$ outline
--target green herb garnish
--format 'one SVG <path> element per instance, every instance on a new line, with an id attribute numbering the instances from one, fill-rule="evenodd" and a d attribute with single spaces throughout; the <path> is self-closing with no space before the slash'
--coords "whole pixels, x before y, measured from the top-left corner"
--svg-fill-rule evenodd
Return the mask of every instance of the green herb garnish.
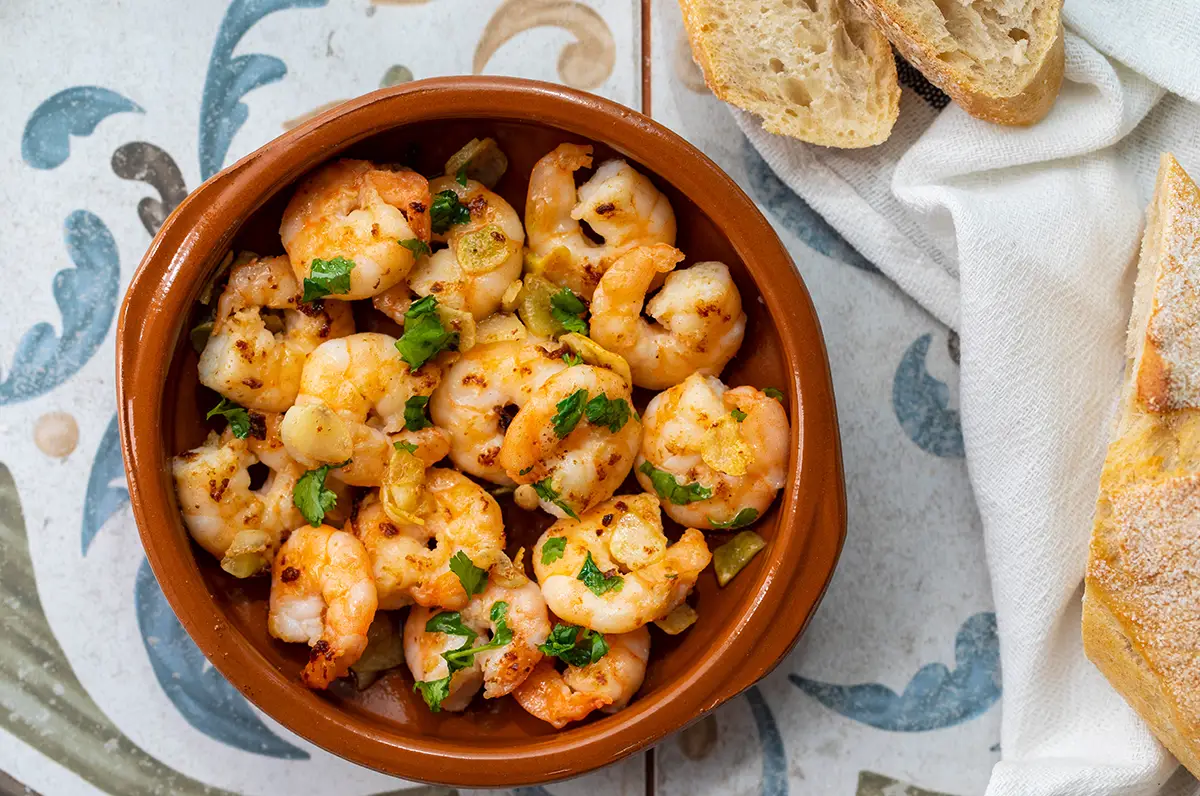
<path id="1" fill-rule="evenodd" d="M 219 416 L 224 417 L 227 421 L 230 429 L 236 438 L 245 439 L 249 436 L 252 424 L 249 412 L 243 407 L 223 397 L 205 416 L 206 420 Z"/>
<path id="2" fill-rule="evenodd" d="M 355 267 L 355 261 L 339 256 L 329 260 L 313 259 L 310 264 L 309 276 L 303 280 L 303 289 L 302 302 L 307 303 L 329 295 L 349 293 L 351 283 L 350 273 Z"/>
<path id="3" fill-rule="evenodd" d="M 569 367 L 583 364 L 584 361 L 581 356 L 573 352 L 569 352 L 562 357 L 563 362 Z"/>
<path id="4" fill-rule="evenodd" d="M 430 247 L 423 241 L 417 238 L 412 238 L 398 241 L 399 245 L 407 249 L 417 258 L 431 254 Z"/>
<path id="5" fill-rule="evenodd" d="M 745 420 L 748 414 L 736 408 L 731 411 L 731 416 L 739 423 Z"/>
<path id="6" fill-rule="evenodd" d="M 541 481 L 535 482 L 533 486 L 537 496 L 541 499 L 559 507 L 568 517 L 578 520 L 578 516 L 565 501 L 564 502 L 551 483 L 551 478 L 547 477 Z"/>
<path id="7" fill-rule="evenodd" d="M 432 712 L 436 713 L 440 712 L 442 701 L 449 697 L 451 674 L 437 680 L 427 681 L 415 681 L 413 690 L 419 692 Z"/>
<path id="8" fill-rule="evenodd" d="M 461 203 L 457 194 L 452 190 L 445 190 L 438 193 L 433 199 L 430 210 L 431 229 L 435 234 L 444 234 L 452 225 L 467 223 L 470 219 L 470 213 L 467 207 Z"/>
<path id="9" fill-rule="evenodd" d="M 337 495 L 332 491 L 324 487 L 328 471 L 349 465 L 351 459 L 339 464 L 325 465 L 306 472 L 299 478 L 293 490 L 293 503 L 312 527 L 319 527 L 325 516 L 337 503 Z"/>
<path id="10" fill-rule="evenodd" d="M 459 580 L 468 597 L 481 593 L 486 586 L 487 580 L 487 570 L 477 567 L 465 553 L 460 550 L 449 560 L 449 567 Z"/>
<path id="11" fill-rule="evenodd" d="M 404 412 L 405 428 L 409 431 L 418 431 L 433 425 L 426 415 L 426 410 L 430 397 L 421 395 L 415 395 L 406 400 Z"/>
<path id="12" fill-rule="evenodd" d="M 587 402 L 585 410 L 589 423 L 599 426 L 607 426 L 612 433 L 618 432 L 628 421 L 632 410 L 626 400 L 622 399 L 609 400 L 605 394 L 599 394 Z"/>
<path id="13" fill-rule="evenodd" d="M 769 397 L 777 400 L 782 403 L 784 400 L 784 395 L 779 389 L 772 387 L 767 387 L 762 390 L 763 394 Z"/>
<path id="14" fill-rule="evenodd" d="M 673 475 L 655 467 L 648 461 L 644 461 L 638 470 L 649 477 L 659 497 L 677 505 L 685 505 L 696 501 L 712 498 L 713 490 L 698 483 L 680 484 Z"/>
<path id="15" fill-rule="evenodd" d="M 572 291 L 564 286 L 559 292 L 551 296 L 550 300 L 552 317 L 568 332 L 575 332 L 586 336 L 590 333 L 588 324 L 582 317 L 587 311 L 587 305 Z"/>
<path id="16" fill-rule="evenodd" d="M 747 507 L 740 510 L 733 518 L 728 521 L 724 522 L 717 521 L 710 517 L 709 522 L 714 529 L 731 530 L 739 529 L 752 523 L 758 518 L 759 513 L 756 509 Z"/>
<path id="17" fill-rule="evenodd" d="M 564 554 L 567 540 L 562 536 L 556 536 L 548 539 L 543 543 L 541 557 L 542 564 L 547 565 L 561 558 Z"/>
<path id="18" fill-rule="evenodd" d="M 577 576 L 578 580 L 582 581 L 593 594 L 599 596 L 611 591 L 621 591 L 624 580 L 620 575 L 607 576 L 597 567 L 589 550 L 586 556 L 583 566 Z"/>
<path id="19" fill-rule="evenodd" d="M 564 438 L 575 429 L 583 415 L 588 394 L 585 389 L 580 389 L 556 404 L 557 412 L 551 419 L 555 433 L 560 439 Z"/>
<path id="20" fill-rule="evenodd" d="M 599 660 L 608 652 L 609 647 L 602 634 L 591 630 L 570 625 L 556 624 L 545 644 L 539 645 L 539 650 L 548 656 L 559 658 L 571 666 L 578 667 L 586 666 Z"/>
<path id="21" fill-rule="evenodd" d="M 455 178 L 459 185 L 463 187 L 467 187 L 467 165 L 465 162 L 458 170 Z"/>
<path id="22" fill-rule="evenodd" d="M 395 345 L 401 356 L 411 369 L 416 370 L 442 350 L 456 346 L 459 338 L 457 332 L 450 332 L 445 329 L 437 312 L 437 298 L 428 296 L 412 304 L 405 315 L 404 333 Z"/>
<path id="23" fill-rule="evenodd" d="M 418 446 L 412 443 L 405 441 L 397 441 L 393 444 L 396 450 L 402 450 L 415 455 L 418 448 Z"/>

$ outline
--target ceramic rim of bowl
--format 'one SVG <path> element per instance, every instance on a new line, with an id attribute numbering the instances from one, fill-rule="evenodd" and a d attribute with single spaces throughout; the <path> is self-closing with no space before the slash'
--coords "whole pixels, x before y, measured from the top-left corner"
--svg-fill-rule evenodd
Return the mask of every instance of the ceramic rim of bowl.
<path id="1" fill-rule="evenodd" d="M 635 111 L 599 97 L 551 84 L 512 78 L 458 77 L 429 79 L 373 92 L 323 113 L 254 152 L 202 184 L 164 222 L 131 281 L 117 325 L 118 423 L 133 512 L 151 567 L 181 624 L 216 668 L 254 704 L 290 730 L 342 758 L 403 778 L 458 787 L 508 787 L 545 783 L 585 773 L 644 749 L 741 692 L 773 669 L 794 646 L 828 585 L 846 534 L 846 510 L 838 431 L 827 356 L 812 302 L 786 250 L 752 201 L 712 162 L 683 139 Z M 162 425 L 167 371 L 193 302 L 243 222 L 269 199 L 317 165 L 359 141 L 409 123 L 471 118 L 542 125 L 604 143 L 655 171 L 716 222 L 758 286 L 777 330 L 790 378 L 786 389 L 793 434 L 788 481 L 778 498 L 780 517 L 757 578 L 713 648 L 673 679 L 603 720 L 526 741 L 491 746 L 412 736 L 341 709 L 279 672 L 225 616 L 204 584 L 175 501 Z"/>

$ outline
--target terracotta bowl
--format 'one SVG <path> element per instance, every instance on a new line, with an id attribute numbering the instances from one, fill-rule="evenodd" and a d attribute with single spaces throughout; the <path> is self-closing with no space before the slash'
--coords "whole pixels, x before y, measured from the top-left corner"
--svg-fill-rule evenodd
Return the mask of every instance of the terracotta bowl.
<path id="1" fill-rule="evenodd" d="M 453 78 L 423 81 L 376 92 L 338 107 L 287 133 L 208 181 L 182 203 L 159 230 L 129 287 L 118 326 L 118 399 L 121 437 L 134 513 L 152 569 L 183 626 L 218 670 L 252 702 L 291 731 L 344 758 L 403 778 L 455 786 L 519 786 L 573 777 L 642 750 L 743 691 L 771 670 L 791 650 L 827 587 L 845 536 L 846 512 L 838 433 L 826 352 L 810 298 L 784 247 L 760 213 L 733 181 L 686 141 L 629 108 L 561 87 L 516 79 Z M 308 171 L 343 154 L 410 165 L 430 175 L 463 143 L 473 137 L 494 137 L 509 157 L 511 167 L 496 190 L 521 211 L 533 162 L 563 141 L 594 143 L 598 162 L 611 154 L 626 158 L 668 195 L 678 220 L 678 244 L 690 261 L 721 260 L 730 266 L 749 315 L 745 343 L 722 377 L 730 385 L 776 386 L 786 394 L 793 432 L 789 482 L 756 529 L 770 544 L 726 589 L 717 588 L 711 569 L 701 577 L 693 601 L 702 618 L 687 633 L 671 639 L 653 628 L 652 659 L 643 688 L 629 708 L 557 731 L 525 713 L 511 700 L 477 701 L 463 714 L 432 714 L 412 690 L 408 671 L 396 670 L 361 693 L 345 680 L 324 693 L 305 690 L 297 679 L 308 649 L 269 638 L 266 625 L 267 579 L 237 581 L 191 541 L 182 524 L 170 474 L 169 457 L 201 442 L 207 430 L 202 414 L 217 398 L 199 385 L 189 334 L 198 293 L 229 249 L 281 253 L 277 226 L 292 188 Z M 510 547 L 530 546 L 550 518 L 505 507 Z"/>

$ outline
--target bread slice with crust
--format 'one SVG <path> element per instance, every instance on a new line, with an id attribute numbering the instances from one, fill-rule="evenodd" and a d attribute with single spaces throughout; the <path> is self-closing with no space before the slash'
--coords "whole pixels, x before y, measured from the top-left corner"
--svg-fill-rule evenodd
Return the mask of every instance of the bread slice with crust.
<path id="1" fill-rule="evenodd" d="M 702 70 L 708 87 L 718 98 L 762 117 L 765 130 L 812 143 L 843 148 L 861 148 L 886 141 L 898 114 L 900 93 L 894 59 L 888 41 L 846 0 L 680 0 L 694 59 Z"/>
<path id="2" fill-rule="evenodd" d="M 1083 639 L 1086 654 L 1148 723 L 1158 737 L 1191 772 L 1200 776 L 1200 381 L 1194 378 L 1200 363 L 1200 190 L 1170 154 L 1163 156 L 1141 248 L 1127 350 L 1126 380 L 1114 434 L 1103 466 L 1092 534 L 1083 605 Z"/>
<path id="3" fill-rule="evenodd" d="M 1055 102 L 1063 78 L 1064 52 L 1061 13 L 1063 0 L 853 0 L 880 28 L 905 58 L 974 117 L 1006 125 L 1029 125 L 1043 118 Z"/>

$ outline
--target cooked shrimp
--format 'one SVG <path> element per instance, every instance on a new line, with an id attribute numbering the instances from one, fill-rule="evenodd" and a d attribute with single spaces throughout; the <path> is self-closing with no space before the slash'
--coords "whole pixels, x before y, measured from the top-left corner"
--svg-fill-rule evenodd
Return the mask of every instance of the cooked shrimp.
<path id="1" fill-rule="evenodd" d="M 547 257 L 560 248 L 566 251 L 565 258 L 548 258 L 549 267 L 544 275 L 552 281 L 590 299 L 602 275 L 619 256 L 632 247 L 657 243 L 674 244 L 676 233 L 675 216 L 669 202 L 650 180 L 622 160 L 610 160 L 601 164 L 589 180 L 576 190 L 574 172 L 592 165 L 592 146 L 563 144 L 537 162 L 531 174 L 525 216 L 529 249 L 538 257 Z M 581 220 L 603 239 L 602 245 L 592 242 L 582 230 Z"/>
<path id="2" fill-rule="evenodd" d="M 547 481 L 557 498 L 540 500 L 542 508 L 557 517 L 569 516 L 566 507 L 578 514 L 611 497 L 630 472 L 640 443 L 641 429 L 632 406 L 630 386 L 613 371 L 585 364 L 571 367 L 552 376 L 533 394 L 512 419 L 501 448 L 499 462 L 510 479 L 521 485 Z M 570 428 L 563 428 L 568 419 L 575 424 Z"/>
<path id="3" fill-rule="evenodd" d="M 251 438 L 238 440 L 228 429 L 222 434 L 211 433 L 202 445 L 175 457 L 172 462 L 172 473 L 185 526 L 197 543 L 220 561 L 223 569 L 240 578 L 266 572 L 284 534 L 306 523 L 294 504 L 292 492 L 304 469 L 275 447 L 270 435 L 272 428 L 278 429 L 278 415 L 265 417 L 251 413 Z M 249 467 L 259 461 L 271 468 L 266 481 L 257 489 L 251 489 Z M 330 511 L 335 518 L 350 501 L 344 489 L 336 489 L 340 505 Z"/>
<path id="4" fill-rule="evenodd" d="M 460 609 L 467 604 L 468 597 L 457 576 L 450 568 L 451 559 L 461 551 L 478 567 L 488 569 L 500 558 L 505 542 L 502 513 L 494 498 L 476 483 L 454 470 L 432 468 L 426 472 L 423 501 L 417 515 L 424 524 L 396 522 L 387 516 L 376 491 L 370 492 L 359 504 L 352 522 L 353 531 L 364 544 L 371 560 L 381 606 L 389 610 L 412 604 Z"/>
<path id="5" fill-rule="evenodd" d="M 524 710 L 560 729 L 572 721 L 579 721 L 598 708 L 611 714 L 625 707 L 641 687 L 646 673 L 650 648 L 650 633 L 643 627 L 631 632 L 605 636 L 610 651 L 599 660 L 582 667 L 569 666 L 560 674 L 549 660 L 543 660 L 512 694 Z"/>
<path id="6" fill-rule="evenodd" d="M 493 577 L 484 591 L 472 598 L 461 614 L 465 624 L 481 635 L 494 639 L 497 631 L 498 621 L 492 618 L 493 610 L 497 603 L 505 603 L 506 607 L 500 619 L 511 633 L 511 641 L 503 646 L 477 654 L 476 659 L 482 668 L 484 679 L 484 698 L 496 698 L 510 693 L 524 681 L 543 656 L 538 646 L 546 642 L 551 630 L 546 604 L 537 585 L 526 579 L 520 586 L 508 586 L 497 583 Z"/>
<path id="7" fill-rule="evenodd" d="M 643 416 L 644 430 L 636 477 L 645 489 L 654 491 L 653 478 L 643 470 L 645 462 L 682 486 L 697 485 L 692 492 L 711 490 L 710 496 L 692 495 L 692 502 L 679 504 L 664 500 L 664 511 L 678 523 L 702 529 L 725 527 L 742 513 L 741 525 L 764 513 L 786 480 L 791 435 L 786 411 L 781 403 L 750 386 L 729 389 L 716 377 L 695 374 L 680 384 L 652 398 Z M 739 423 L 735 411 L 744 416 Z"/>
<path id="8" fill-rule="evenodd" d="M 561 519 L 540 537 L 533 554 L 534 570 L 550 611 L 565 621 L 604 633 L 627 633 L 668 614 L 686 598 L 701 572 L 712 558 L 701 531 L 688 528 L 676 543 L 669 545 L 663 530 L 658 498 L 649 494 L 615 497 L 582 514 L 579 520 Z M 561 555 L 547 562 L 541 553 L 548 540 L 563 537 Z"/>
<path id="9" fill-rule="evenodd" d="M 404 626 L 404 646 L 406 662 L 416 682 L 425 682 L 441 680 L 449 674 L 449 666 L 442 653 L 460 649 L 470 636 L 426 630 L 426 624 L 441 610 L 421 606 L 411 610 Z M 440 702 L 439 709 L 455 712 L 464 710 L 481 687 L 484 677 L 479 655 L 467 662 L 465 667 L 455 672 L 450 680 L 447 697 Z M 471 646 L 478 646 L 486 642 L 484 638 L 478 636 Z"/>
<path id="10" fill-rule="evenodd" d="M 394 338 L 381 333 L 360 333 L 319 345 L 305 363 L 295 404 L 285 415 L 281 433 L 289 454 L 307 467 L 351 461 L 332 473 L 336 478 L 354 486 L 379 486 L 394 450 L 393 443 L 405 426 L 405 403 L 414 396 L 428 396 L 441 379 L 439 366 L 431 362 L 413 372 L 396 351 Z"/>
<path id="11" fill-rule="evenodd" d="M 340 257 L 353 261 L 348 292 L 330 295 L 334 299 L 349 300 L 369 298 L 390 288 L 405 278 L 415 263 L 415 254 L 399 242 L 414 239 L 427 243 L 430 239 L 429 209 L 431 201 L 427 180 L 415 171 L 387 169 L 362 160 L 343 159 L 322 167 L 299 186 L 283 213 L 280 234 L 298 280 L 310 277 L 314 260 L 330 261 Z"/>
<path id="12" fill-rule="evenodd" d="M 323 342 L 353 333 L 354 324 L 350 309 L 346 304 L 318 302 L 306 305 L 300 303 L 300 289 L 286 256 L 259 258 L 243 255 L 230 271 L 228 283 L 220 297 L 211 335 L 200 358 L 198 367 L 200 383 L 247 408 L 267 412 L 283 412 L 294 402 L 307 356 Z"/>
<path id="13" fill-rule="evenodd" d="M 500 485 L 512 485 L 499 461 L 501 446 L 511 421 L 533 393 L 551 376 L 567 367 L 561 358 L 570 352 L 566 347 L 533 337 L 520 341 L 507 341 L 478 345 L 466 352 L 447 370 L 440 386 L 435 390 L 429 403 L 430 415 L 435 425 L 446 431 L 451 440 L 450 460 L 461 470 Z"/>
<path id="14" fill-rule="evenodd" d="M 377 609 L 377 598 L 369 558 L 361 542 L 351 534 L 326 525 L 315 528 L 305 526 L 295 530 L 283 544 L 273 564 L 267 628 L 273 637 L 289 642 L 305 642 L 312 648 L 309 660 L 300 679 L 309 688 L 324 689 L 335 679 L 346 675 L 350 667 L 360 658 L 367 643 L 367 632 Z"/>
<path id="15" fill-rule="evenodd" d="M 641 246 L 625 254 L 605 273 L 596 290 L 591 307 L 591 337 L 602 346 L 627 359 L 635 385 L 660 391 L 679 383 L 693 373 L 717 376 L 741 346 L 746 322 L 739 293 L 724 263 L 703 261 L 681 271 L 672 271 L 684 255 L 669 245 Z M 645 298 L 656 276 L 668 272 L 662 288 L 646 303 Z M 656 322 L 652 323 L 642 317 L 643 303 L 647 314 Z"/>

